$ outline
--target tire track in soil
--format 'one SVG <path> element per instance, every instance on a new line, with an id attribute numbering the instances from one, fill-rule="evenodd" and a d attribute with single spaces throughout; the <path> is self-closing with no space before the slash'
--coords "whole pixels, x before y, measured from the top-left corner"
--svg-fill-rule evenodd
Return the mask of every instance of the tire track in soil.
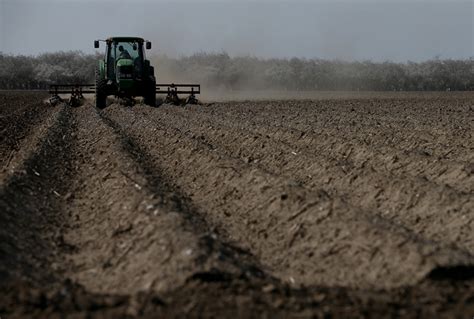
<path id="1" fill-rule="evenodd" d="M 331 139 L 333 147 L 329 147 L 323 152 L 314 149 L 299 137 L 293 136 L 292 143 L 281 130 L 267 128 L 268 124 L 256 127 L 249 123 L 243 131 L 238 123 L 233 123 L 217 116 L 203 115 L 198 107 L 185 110 L 165 107 L 155 121 L 166 122 L 179 121 L 180 128 L 191 138 L 198 139 L 223 152 L 228 156 L 242 160 L 277 175 L 281 174 L 312 190 L 323 189 L 332 195 L 344 197 L 353 206 L 372 212 L 385 219 L 389 219 L 414 232 L 431 240 L 456 246 L 474 253 L 474 224 L 470 222 L 471 213 L 474 209 L 474 202 L 471 194 L 456 190 L 444 185 L 439 185 L 422 178 L 394 174 L 377 163 L 379 158 L 368 157 L 354 162 L 349 157 L 360 157 L 359 147 L 354 147 L 354 154 L 337 154 L 338 142 L 328 137 L 325 143 Z M 152 112 L 145 112 L 152 117 Z M 472 191 L 472 181 L 469 185 Z"/>
<path id="2" fill-rule="evenodd" d="M 149 109 L 139 106 L 129 109 L 112 106 L 103 113 L 125 132 L 151 155 L 156 170 L 163 172 L 167 179 L 190 197 L 201 216 L 240 245 L 246 247 L 281 279 L 296 283 L 379 288 L 386 288 L 414 284 L 427 276 L 432 272 L 464 265 L 468 267 L 474 262 L 470 253 L 422 239 L 410 232 L 385 220 L 350 206 L 338 198 L 331 198 L 324 192 L 311 192 L 280 176 L 276 176 L 232 158 L 202 142 L 192 139 L 176 127 L 181 124 L 158 121 L 159 111 L 151 120 Z"/>
<path id="3" fill-rule="evenodd" d="M 104 120 L 89 106 L 73 110 L 78 126 L 77 132 L 76 165 L 80 169 L 72 191 L 74 195 L 65 212 L 72 219 L 64 236 L 65 242 L 77 248 L 69 256 L 65 266 L 68 270 L 66 277 L 84 286 L 88 291 L 101 293 L 132 294 L 142 291 L 167 291 L 190 280 L 219 281 L 235 278 L 248 279 L 270 278 L 263 273 L 255 259 L 243 250 L 222 243 L 203 221 L 195 216 L 185 200 L 167 186 L 156 172 L 151 170 L 147 162 L 147 155 L 110 121 Z"/>
<path id="4" fill-rule="evenodd" d="M 62 105 L 58 110 L 57 116 L 53 117 L 51 126 L 48 124 L 38 130 L 41 134 L 31 141 L 31 145 L 23 145 L 28 155 L 17 170 L 7 177 L 3 176 L 0 194 L 0 222 L 1 226 L 0 231 L 0 276 L 3 284 L 17 280 L 26 281 L 39 286 L 46 284 L 53 286 L 59 279 L 57 259 L 59 251 L 73 249 L 64 243 L 60 229 L 66 222 L 62 212 L 65 202 L 63 196 L 67 191 L 72 178 L 72 169 L 71 162 L 74 139 L 70 132 L 74 132 L 75 124 L 72 120 L 66 106 Z M 37 141 L 41 141 L 37 148 L 34 145 Z"/>

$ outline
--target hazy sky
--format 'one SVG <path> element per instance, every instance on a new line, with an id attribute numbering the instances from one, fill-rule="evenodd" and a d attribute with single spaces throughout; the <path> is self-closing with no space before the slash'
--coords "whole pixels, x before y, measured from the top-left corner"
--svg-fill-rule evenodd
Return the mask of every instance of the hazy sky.
<path id="1" fill-rule="evenodd" d="M 189 54 L 203 51 L 208 52 L 225 51 L 232 55 L 252 55 L 260 57 L 274 57 L 339 58 L 353 60 L 371 60 L 419 61 L 436 57 L 445 58 L 465 58 L 474 57 L 474 0 L 416 1 L 376 0 L 314 1 L 225 0 L 217 1 L 160 1 L 130 0 L 126 1 L 94 0 L 0 0 L 0 51 L 8 53 L 31 54 L 61 50 L 80 50 L 93 53 L 93 40 L 114 35 L 138 35 L 153 41 L 153 53 L 164 53 L 172 55 Z"/>

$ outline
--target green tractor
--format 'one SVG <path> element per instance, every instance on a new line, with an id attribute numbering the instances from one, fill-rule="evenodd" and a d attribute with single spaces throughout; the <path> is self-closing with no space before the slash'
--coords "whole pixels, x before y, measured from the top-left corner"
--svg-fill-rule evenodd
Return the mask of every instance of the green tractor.
<path id="1" fill-rule="evenodd" d="M 145 53 L 145 49 L 151 49 L 151 42 L 138 37 L 111 37 L 106 40 L 98 40 L 94 41 L 94 48 L 99 48 L 100 42 L 106 42 L 105 58 L 99 61 L 96 69 L 95 80 L 95 85 L 74 84 L 66 85 L 51 85 L 50 92 L 52 95 L 51 101 L 57 101 L 61 100 L 58 94 L 70 93 L 71 97 L 69 101 L 69 105 L 80 105 L 80 100 L 84 98 L 82 94 L 95 93 L 95 104 L 97 108 L 102 109 L 107 106 L 106 101 L 108 96 L 114 96 L 125 99 L 131 99 L 139 96 L 143 97 L 145 105 L 156 106 L 156 94 L 166 94 L 165 103 L 182 104 L 193 104 L 197 103 L 196 94 L 200 94 L 200 84 L 156 84 L 154 68 L 146 58 Z M 178 97 L 178 94 L 189 94 L 188 98 L 183 100 Z"/>
<path id="2" fill-rule="evenodd" d="M 106 98 L 110 95 L 114 95 L 118 97 L 127 98 L 138 96 L 143 96 L 145 105 L 156 106 L 156 82 L 154 74 L 154 68 L 150 65 L 150 61 L 145 58 L 145 52 L 144 48 L 151 49 L 151 42 L 135 37 L 114 37 L 105 40 L 106 46 L 105 58 L 99 61 L 95 76 L 95 99 L 96 107 L 101 109 L 106 107 Z M 99 48 L 99 39 L 94 42 L 94 48 Z"/>

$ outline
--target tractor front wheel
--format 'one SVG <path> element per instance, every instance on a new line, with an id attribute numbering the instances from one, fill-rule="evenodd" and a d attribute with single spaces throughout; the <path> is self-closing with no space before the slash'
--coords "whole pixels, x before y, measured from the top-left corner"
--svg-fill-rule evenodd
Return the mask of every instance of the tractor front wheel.
<path id="1" fill-rule="evenodd" d="M 107 91 L 107 82 L 105 79 L 101 79 L 100 76 L 99 72 L 97 70 L 96 74 L 96 78 L 95 97 L 95 103 L 97 108 L 99 109 L 103 109 L 106 107 Z"/>

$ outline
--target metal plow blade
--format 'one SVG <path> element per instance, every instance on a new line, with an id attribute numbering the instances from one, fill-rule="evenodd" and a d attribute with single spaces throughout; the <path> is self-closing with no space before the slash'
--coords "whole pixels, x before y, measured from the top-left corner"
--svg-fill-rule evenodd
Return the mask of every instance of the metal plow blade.
<path id="1" fill-rule="evenodd" d="M 156 94 L 166 94 L 166 99 L 165 97 L 164 103 L 168 103 L 178 105 L 195 104 L 199 103 L 195 95 L 201 93 L 201 89 L 200 84 L 177 84 L 171 83 L 173 84 L 156 84 Z M 180 99 L 178 94 L 186 94 L 189 96 L 185 99 Z"/>
<path id="2" fill-rule="evenodd" d="M 84 98 L 83 94 L 88 94 L 95 93 L 95 85 L 91 84 L 74 84 L 70 85 L 50 85 L 49 93 L 52 95 L 49 101 L 53 106 L 60 102 L 63 102 L 63 99 L 58 95 L 63 94 L 70 94 L 70 97 L 67 103 L 71 106 L 75 107 L 81 105 L 82 101 Z"/>

